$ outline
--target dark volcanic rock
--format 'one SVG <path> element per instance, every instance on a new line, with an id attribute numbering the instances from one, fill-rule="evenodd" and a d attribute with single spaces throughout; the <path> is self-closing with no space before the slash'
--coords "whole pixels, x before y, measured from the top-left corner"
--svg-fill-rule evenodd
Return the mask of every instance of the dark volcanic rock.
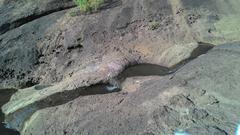
<path id="1" fill-rule="evenodd" d="M 30 1 L 22 0 L 11 0 L 13 1 L 6 0 L 2 0 L 0 4 L 0 17 L 1 15 L 0 24 L 0 34 L 2 34 L 10 30 L 18 27 L 24 24 L 32 21 L 36 19 L 54 12 L 70 8 L 74 6 L 75 5 L 72 0 L 52 0 L 40 1 L 34 0 Z"/>
<path id="2" fill-rule="evenodd" d="M 224 6 L 225 2 L 192 2 L 184 1 L 180 2 L 157 0 L 145 0 L 141 1 L 125 0 L 121 1 L 117 0 L 111 0 L 98 12 L 92 14 L 80 15 L 73 17 L 69 16 L 75 9 L 59 12 L 56 11 L 69 8 L 74 5 L 72 1 L 60 1 L 50 0 L 38 2 L 34 1 L 28 1 L 26 5 L 23 1 L 9 1 L 5 0 L 0 3 L 3 16 L 2 25 L 13 22 L 33 16 L 38 16 L 21 26 L 11 30 L 0 36 L 1 62 L 0 70 L 1 76 L 0 87 L 11 87 L 24 88 L 39 83 L 48 84 L 60 82 L 70 78 L 76 85 L 76 87 L 93 84 L 99 81 L 106 80 L 106 76 L 110 71 L 104 75 L 97 73 L 91 69 L 98 67 L 105 68 L 109 62 L 115 63 L 119 67 L 113 70 L 110 76 L 116 76 L 126 65 L 134 63 L 150 63 L 170 67 L 187 58 L 196 47 L 198 41 L 213 43 L 232 41 L 239 39 L 230 38 L 229 35 L 222 35 L 226 38 L 219 37 L 220 33 L 227 33 L 235 29 L 223 29 L 224 24 L 221 20 L 227 19 L 224 15 L 224 10 L 237 1 L 233 0 Z M 83 75 L 85 79 L 78 78 L 80 72 L 89 72 L 90 75 Z M 220 5 L 216 11 L 205 6 Z M 200 4 L 204 5 L 199 7 L 199 12 L 193 9 Z M 231 12 L 233 18 L 239 11 Z M 232 24 L 239 21 L 233 19 Z M 72 80 L 80 80 L 78 83 Z M 189 27 L 188 21 L 192 22 Z M 238 31 L 232 31 L 233 34 Z M 91 72 L 96 73 L 93 76 Z M 210 28 L 211 34 L 208 33 Z M 151 30 L 152 26 L 155 30 Z"/>
<path id="3" fill-rule="evenodd" d="M 25 87 L 38 82 L 38 78 L 30 77 L 36 69 L 39 62 L 39 57 L 41 57 L 37 44 L 39 43 L 47 32 L 47 28 L 48 29 L 66 12 L 62 11 L 52 15 L 50 15 L 34 21 L 15 30 L 10 31 L 6 34 L 0 36 L 1 41 L 0 48 L 1 51 L 0 56 L 0 79 L 1 87 L 15 87 L 13 86 L 21 87 Z"/>
<path id="4" fill-rule="evenodd" d="M 140 134 L 144 133 L 163 134 L 173 134 L 174 132 L 183 131 L 190 134 L 208 134 L 213 135 L 222 134 L 220 135 L 234 134 L 237 127 L 238 121 L 236 118 L 240 116 L 239 112 L 239 98 L 235 98 L 232 94 L 239 95 L 237 84 L 231 85 L 237 87 L 228 87 L 231 83 L 239 80 L 237 59 L 238 53 L 231 53 L 231 49 L 236 50 L 233 52 L 238 52 L 239 45 L 237 43 L 228 46 L 224 45 L 215 48 L 207 54 L 202 56 L 182 67 L 176 74 L 162 77 L 153 76 L 149 77 L 138 77 L 128 78 L 122 85 L 122 92 L 104 95 L 95 95 L 84 97 L 80 97 L 66 104 L 37 111 L 32 117 L 32 120 L 27 121 L 25 129 L 21 131 L 24 134 L 44 134 L 44 132 L 48 134 L 61 134 L 61 128 L 68 134 Z M 220 94 L 226 91 L 226 86 L 228 88 L 228 93 Z M 208 62 L 214 58 L 214 62 L 210 63 Z M 229 66 L 233 69 L 227 72 Z M 213 96 L 218 102 L 213 101 Z M 64 118 L 60 116 L 66 114 Z M 200 79 L 204 77 L 209 79 Z M 222 68 L 220 72 L 218 68 Z M 231 75 L 234 71 L 235 75 Z M 209 81 L 206 84 L 205 80 Z M 221 66 L 218 65 L 220 61 Z M 47 129 L 49 126 L 52 128 Z M 225 55 L 230 53 L 231 55 Z M 63 124 L 61 121 L 65 121 Z"/>
<path id="5" fill-rule="evenodd" d="M 4 17 L 0 19 L 0 88 L 16 87 L 20 88 L 2 108 L 9 126 L 18 130 L 23 134 L 72 134 L 149 134 L 172 134 L 177 131 L 185 131 L 194 132 L 199 129 L 203 128 L 203 134 L 208 131 L 214 134 L 233 134 L 237 124 L 240 110 L 238 97 L 239 79 L 239 43 L 234 41 L 239 41 L 239 0 L 233 0 L 223 1 L 177 0 L 110 0 L 97 12 L 86 14 L 78 14 L 78 8 L 70 8 L 75 5 L 69 0 L 58 1 L 54 0 L 34 1 L 1 0 L 0 5 L 0 14 Z M 170 73 L 163 77 L 156 76 L 127 78 L 122 85 L 122 92 L 100 95 L 94 95 L 88 94 L 80 96 L 81 88 L 100 83 L 106 83 L 112 80 L 130 65 L 135 65 L 141 63 L 147 63 L 159 65 L 167 68 L 184 66 L 180 68 L 174 68 Z M 227 43 L 227 44 L 216 47 L 207 53 L 213 44 L 217 45 Z M 197 59 L 189 62 L 192 57 L 197 57 Z M 16 122 L 13 116 L 20 118 Z M 62 98 L 61 103 L 55 102 Z M 74 95 L 69 98 L 67 94 Z M 71 15 L 73 11 L 77 14 Z"/>

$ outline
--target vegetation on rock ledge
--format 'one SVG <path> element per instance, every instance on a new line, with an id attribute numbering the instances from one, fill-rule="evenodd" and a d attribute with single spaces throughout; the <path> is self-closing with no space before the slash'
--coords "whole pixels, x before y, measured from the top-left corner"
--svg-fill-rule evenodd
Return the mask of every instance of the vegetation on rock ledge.
<path id="1" fill-rule="evenodd" d="M 96 11 L 101 5 L 102 4 L 104 3 L 104 0 L 74 0 L 75 2 L 79 7 L 81 11 L 86 12 L 95 10 Z"/>

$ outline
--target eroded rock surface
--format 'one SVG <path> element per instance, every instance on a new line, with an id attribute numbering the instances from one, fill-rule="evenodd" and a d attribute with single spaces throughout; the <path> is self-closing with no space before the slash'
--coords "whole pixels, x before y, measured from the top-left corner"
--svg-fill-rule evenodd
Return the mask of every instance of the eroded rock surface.
<path id="1" fill-rule="evenodd" d="M 13 1 L 1 0 L 0 5 L 0 14 L 5 17 L 0 19 L 0 88 L 7 88 L 15 87 L 19 89 L 17 93 L 13 95 L 9 103 L 3 106 L 2 110 L 8 118 L 9 126 L 18 130 L 25 134 L 77 134 L 81 133 L 96 134 L 156 134 L 160 133 L 170 134 L 179 129 L 183 129 L 191 133 L 203 128 L 202 133 L 210 132 L 217 134 L 233 133 L 236 125 L 236 119 L 232 121 L 233 117 L 238 117 L 237 109 L 230 108 L 237 106 L 237 81 L 238 74 L 237 65 L 238 43 L 233 43 L 239 40 L 239 28 L 238 21 L 240 10 L 236 7 L 240 4 L 238 0 L 221 1 L 209 0 L 202 1 L 198 0 L 107 0 L 105 5 L 97 12 L 89 14 L 79 13 L 78 8 L 74 8 L 73 2 L 69 0 L 57 1 L 53 0 L 39 1 Z M 149 63 L 163 66 L 167 68 L 175 67 L 193 57 L 206 53 L 211 45 L 217 45 L 227 43 L 227 44 L 213 49 L 212 51 L 177 70 L 177 73 L 163 77 L 149 77 L 141 79 L 135 78 L 123 83 L 121 92 L 107 95 L 82 97 L 78 95 L 82 88 L 99 83 L 106 83 L 124 70 L 127 66 L 142 63 Z M 54 100 L 62 98 L 67 101 L 56 104 Z M 215 112 L 220 113 L 227 116 L 220 120 Z M 233 114 L 229 117 L 225 107 L 230 111 L 234 110 Z M 15 122 L 14 115 L 22 117 L 19 121 Z M 200 91 L 201 96 L 196 96 L 196 91 Z M 66 113 L 69 117 L 59 117 Z M 230 89 L 233 93 L 229 93 L 226 89 Z M 74 101 L 67 103 L 69 98 Z M 59 107 L 46 108 L 55 105 Z M 222 81 L 227 82 L 216 85 Z M 77 106 L 82 105 L 84 109 Z M 68 94 L 73 96 L 63 96 Z M 43 123 L 47 123 L 45 128 Z M 73 106 L 74 110 L 69 106 Z"/>
<path id="2" fill-rule="evenodd" d="M 31 0 L 1 0 L 0 3 L 0 13 L 1 17 L 0 24 L 0 34 L 2 34 L 10 30 L 18 27 L 41 17 L 57 11 L 59 11 L 73 7 L 74 7 L 75 3 L 71 0 L 47 0 L 43 1 Z"/>
<path id="3" fill-rule="evenodd" d="M 210 134 L 208 135 L 218 134 L 225 135 L 230 134 L 234 134 L 239 121 L 240 111 L 238 94 L 240 94 L 236 83 L 239 79 L 240 71 L 238 67 L 239 60 L 235 58 L 239 55 L 238 51 L 240 46 L 237 42 L 236 44 L 230 44 L 218 46 L 206 54 L 192 61 L 184 66 L 174 74 L 161 77 L 157 76 L 139 77 L 127 78 L 123 84 L 121 92 L 103 95 L 91 95 L 78 98 L 63 105 L 43 109 L 36 112 L 26 123 L 25 127 L 22 131 L 23 134 L 100 134 L 172 134 L 178 131 L 184 131 L 190 134 Z M 231 71 L 228 70 L 231 66 Z M 66 117 L 60 117 L 64 115 Z"/>

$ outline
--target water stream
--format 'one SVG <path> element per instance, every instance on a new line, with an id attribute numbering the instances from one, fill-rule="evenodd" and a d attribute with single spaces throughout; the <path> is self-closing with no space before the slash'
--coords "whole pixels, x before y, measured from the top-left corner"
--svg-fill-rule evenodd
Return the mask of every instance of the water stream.
<path id="1" fill-rule="evenodd" d="M 190 58 L 183 61 L 176 65 L 171 68 L 168 68 L 157 65 L 151 64 L 140 64 L 127 67 L 125 70 L 116 77 L 110 80 L 108 84 L 96 84 L 88 87 L 84 87 L 78 88 L 74 90 L 65 91 L 53 94 L 44 99 L 35 102 L 24 107 L 5 117 L 1 111 L 0 114 L 1 121 L 0 130 L 0 135 L 19 135 L 19 133 L 13 130 L 5 128 L 5 127 L 21 130 L 25 121 L 29 119 L 32 115 L 34 113 L 39 110 L 44 108 L 51 107 L 64 104 L 77 98 L 81 96 L 96 95 L 103 94 L 107 94 L 120 91 L 121 89 L 121 84 L 125 79 L 129 77 L 140 76 L 153 76 L 151 75 L 163 76 L 173 74 L 178 71 L 181 67 L 193 59 L 205 53 L 214 47 L 210 45 L 206 47 L 205 43 L 202 47 L 200 42 L 200 47 L 195 50 L 192 54 Z M 12 90 L 0 89 L 0 106 L 8 102 L 11 96 L 16 90 Z M 45 86 L 38 85 L 34 86 L 36 90 L 41 90 L 49 86 Z M 2 122 L 5 120 L 8 124 L 6 125 Z"/>
<path id="2" fill-rule="evenodd" d="M 34 113 L 39 110 L 46 108 L 64 104 L 77 98 L 81 96 L 98 95 L 105 94 L 109 94 L 115 92 L 119 92 L 121 89 L 121 84 L 126 78 L 136 76 L 150 76 L 154 75 L 163 76 L 172 73 L 170 69 L 168 68 L 157 65 L 149 64 L 137 64 L 139 65 L 130 66 L 127 68 L 120 74 L 115 78 L 113 82 L 117 82 L 115 83 L 120 86 L 112 86 L 113 84 L 114 83 L 110 82 L 112 84 L 96 84 L 88 87 L 84 87 L 78 88 L 74 90 L 60 92 L 49 96 L 46 98 L 28 105 L 10 114 L 5 117 L 5 122 L 6 120 L 8 124 L 5 126 L 1 126 L 4 128 L 1 130 L 10 130 L 4 127 L 6 127 L 20 130 L 21 129 L 23 128 L 23 123 L 31 117 L 33 113 Z M 37 85 L 32 87 L 39 91 L 49 86 L 45 86 Z M 7 102 L 9 99 L 12 93 L 9 92 L 7 97 L 8 99 L 3 104 Z M 3 95 L 2 92 L 1 95 Z"/>
<path id="3" fill-rule="evenodd" d="M 2 113 L 2 109 L 0 112 L 0 134 L 3 135 L 19 135 L 21 134 L 16 131 L 15 130 L 6 128 L 6 125 L 4 123 L 4 114 Z M 0 89 L 0 107 L 1 107 L 10 100 L 12 94 L 13 94 L 17 91 L 14 89 Z"/>

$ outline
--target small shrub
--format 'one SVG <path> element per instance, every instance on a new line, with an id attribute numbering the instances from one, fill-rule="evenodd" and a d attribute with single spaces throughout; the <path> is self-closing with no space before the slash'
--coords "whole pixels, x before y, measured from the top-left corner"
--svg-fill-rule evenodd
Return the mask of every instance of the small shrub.
<path id="1" fill-rule="evenodd" d="M 104 0 L 74 0 L 77 5 L 79 6 L 80 10 L 84 12 L 95 11 L 100 8 L 100 7 L 104 2 Z"/>

